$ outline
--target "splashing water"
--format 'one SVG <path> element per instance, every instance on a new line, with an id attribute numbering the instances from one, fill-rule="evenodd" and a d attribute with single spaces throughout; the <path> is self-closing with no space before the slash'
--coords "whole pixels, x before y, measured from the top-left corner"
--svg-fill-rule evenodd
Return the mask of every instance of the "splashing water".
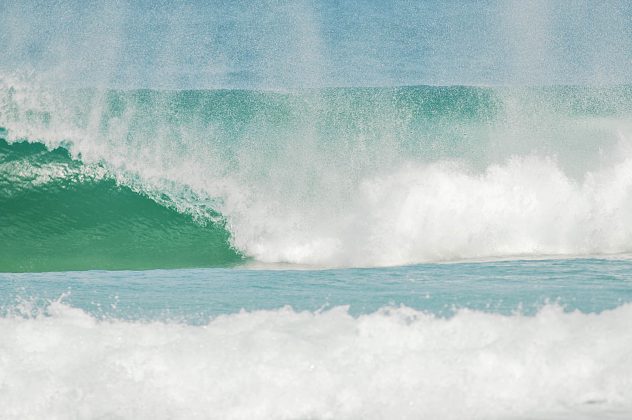
<path id="1" fill-rule="evenodd" d="M 21 244 L 25 256 L 34 248 L 28 240 L 42 241 L 48 225 L 59 221 L 30 204 L 44 199 L 68 207 L 64 200 L 96 206 L 114 193 L 120 214 L 86 219 L 87 229 L 109 223 L 106 217 L 120 217 L 122 226 L 138 226 L 131 218 L 146 197 L 176 213 L 167 220 L 160 216 L 146 223 L 163 225 L 166 235 L 158 247 L 174 242 L 167 232 L 182 229 L 208 243 L 209 256 L 191 260 L 179 266 L 227 264 L 238 260 L 235 253 L 263 262 L 342 266 L 398 265 L 432 261 L 519 256 L 612 254 L 632 252 L 632 158 L 629 138 L 632 119 L 632 91 L 628 88 L 504 88 L 428 87 L 312 90 L 289 93 L 246 91 L 36 91 L 5 84 L 1 124 L 7 129 L 4 159 L 5 196 L 16 207 L 9 225 L 34 223 L 32 237 Z M 163 266 L 140 258 L 120 264 L 121 268 Z M 51 149 L 62 147 L 69 152 L 23 145 L 22 140 L 41 142 Z M 25 257 L 11 254 L 16 268 Z M 20 203 L 14 190 L 27 194 Z M 114 234 L 110 242 L 124 242 Z M 101 266 L 116 268 L 116 261 Z"/>

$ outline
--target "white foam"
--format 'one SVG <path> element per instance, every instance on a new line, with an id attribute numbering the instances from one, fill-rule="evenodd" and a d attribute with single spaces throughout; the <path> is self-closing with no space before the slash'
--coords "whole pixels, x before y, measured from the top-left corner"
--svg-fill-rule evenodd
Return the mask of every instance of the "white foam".
<path id="1" fill-rule="evenodd" d="M 233 223 L 233 240 L 237 247 L 261 261 L 333 265 L 361 265 L 366 266 L 408 264 L 420 262 L 527 255 L 584 255 L 632 252 L 632 158 L 627 158 L 599 171 L 588 172 L 582 180 L 573 179 L 560 170 L 555 160 L 544 156 L 513 157 L 505 163 L 492 165 L 482 173 L 474 173 L 449 162 L 422 165 L 409 163 L 391 172 L 363 179 L 345 201 L 326 201 L 331 207 L 315 204 L 312 209 L 274 201 L 259 203 L 264 209 L 249 208 L 245 211 L 228 208 L 223 211 Z"/>
<path id="2" fill-rule="evenodd" d="M 596 416 L 602 418 L 632 412 L 632 333 L 629 327 L 632 304 L 598 314 L 565 313 L 558 306 L 547 306 L 534 316 L 506 316 L 461 310 L 453 318 L 443 319 L 407 308 L 386 308 L 354 319 L 343 307 L 324 312 L 296 312 L 289 308 L 221 316 L 200 327 L 164 322 L 99 321 L 76 308 L 57 302 L 37 317 L 8 316 L 0 319 L 0 413 L 2 418 L 213 418 L 232 419 L 307 418 L 455 418 L 574 418 Z"/>
<path id="3" fill-rule="evenodd" d="M 213 218 L 211 208 L 223 214 L 235 248 L 260 262 L 326 266 L 381 266 L 453 260 L 566 255 L 604 255 L 632 253 L 632 125 L 625 115 L 614 118 L 593 117 L 575 118 L 552 115 L 550 107 L 538 114 L 528 106 L 514 111 L 509 122 L 499 123 L 486 147 L 498 149 L 498 158 L 473 165 L 474 157 L 430 162 L 407 155 L 397 136 L 413 126 L 386 100 L 380 103 L 384 120 L 370 120 L 372 132 L 338 130 L 341 137 L 337 142 L 319 138 L 312 118 L 319 119 L 318 111 L 277 134 L 275 123 L 255 115 L 237 140 L 225 138 L 221 125 L 171 125 L 159 110 L 149 116 L 129 102 L 122 115 L 102 117 L 106 94 L 97 92 L 86 99 L 83 92 L 55 95 L 16 81 L 0 86 L 4 107 L 13 111 L 0 115 L 0 124 L 8 126 L 10 139 L 42 140 L 51 148 L 63 143 L 86 163 L 101 165 L 120 182 L 161 202 L 200 218 Z M 154 128 L 140 134 L 130 135 L 131 126 L 140 122 Z M 76 123 L 82 109 L 87 108 L 83 127 Z M 537 138 L 544 133 L 550 137 L 543 143 Z M 45 123 L 35 121 L 41 113 Z M 599 150 L 599 156 L 584 151 Z M 564 157 L 583 148 L 576 156 Z M 529 110 L 524 121 L 519 116 Z"/>

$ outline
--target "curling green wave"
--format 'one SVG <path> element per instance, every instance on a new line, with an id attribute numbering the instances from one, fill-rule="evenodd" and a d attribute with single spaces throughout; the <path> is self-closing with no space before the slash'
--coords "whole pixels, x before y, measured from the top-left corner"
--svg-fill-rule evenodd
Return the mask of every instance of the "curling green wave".
<path id="1" fill-rule="evenodd" d="M 10 144 L 0 138 L 0 272 L 85 270 L 89 269 L 144 269 L 225 266 L 240 262 L 241 256 L 228 245 L 229 234 L 220 223 L 199 224 L 190 216 L 160 205 L 145 196 L 117 183 L 97 170 L 88 170 L 80 161 L 72 160 L 64 148 L 48 151 L 42 144 L 21 142 Z"/>

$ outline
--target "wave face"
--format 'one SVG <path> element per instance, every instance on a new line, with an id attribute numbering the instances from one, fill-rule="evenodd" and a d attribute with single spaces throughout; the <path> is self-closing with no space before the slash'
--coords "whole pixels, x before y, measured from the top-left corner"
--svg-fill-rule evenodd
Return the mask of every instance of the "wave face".
<path id="1" fill-rule="evenodd" d="M 545 306 L 535 316 L 503 315 L 464 310 L 447 319 L 403 307 L 382 309 L 374 313 L 352 318 L 344 307 L 318 312 L 297 312 L 288 307 L 276 310 L 245 312 L 217 317 L 200 327 L 171 322 L 135 322 L 113 319 L 99 320 L 78 309 L 55 301 L 37 315 L 26 307 L 0 319 L 2 357 L 0 363 L 4 380 L 11 385 L 0 394 L 1 409 L 7 418 L 65 417 L 70 412 L 86 418 L 224 418 L 228 419 L 311 418 L 440 418 L 451 419 L 474 418 L 533 419 L 627 418 L 630 414 L 632 362 L 629 351 L 632 340 L 629 324 L 632 308 L 629 304 L 597 314 L 566 313 L 558 306 Z"/>
<path id="2" fill-rule="evenodd" d="M 632 251 L 632 87 L 602 88 L 574 87 L 510 88 L 457 87 L 347 88 L 277 92 L 230 90 L 206 91 L 145 91 L 51 90 L 14 78 L 0 83 L 0 125 L 3 129 L 2 209 L 4 270 L 223 265 L 247 257 L 258 261 L 335 266 L 369 266 L 494 257 L 625 253 Z M 131 252 L 145 255 L 143 264 L 122 263 Z M 85 221 L 97 214 L 105 219 L 103 229 Z M 89 253 L 98 238 L 102 248 Z"/>
<path id="3" fill-rule="evenodd" d="M 125 186 L 118 185 L 100 165 L 87 166 L 70 158 L 65 149 L 47 150 L 42 144 L 16 143 L 10 145 L 0 139 L 0 238 L 0 271 L 49 271 L 98 268 L 105 269 L 141 269 L 161 267 L 167 268 L 218 265 L 226 265 L 239 261 L 240 257 L 227 244 L 228 233 L 219 224 L 210 222 L 205 225 L 196 222 L 190 217 L 166 206 L 161 206 L 147 197 Z"/>

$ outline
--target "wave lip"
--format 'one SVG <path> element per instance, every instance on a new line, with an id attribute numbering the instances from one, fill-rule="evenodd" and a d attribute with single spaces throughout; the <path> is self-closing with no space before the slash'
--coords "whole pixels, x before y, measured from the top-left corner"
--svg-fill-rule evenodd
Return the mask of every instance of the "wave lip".
<path id="1" fill-rule="evenodd" d="M 242 255 L 262 263 L 283 263 L 324 267 L 381 266 L 470 259 L 504 259 L 514 257 L 624 254 L 632 252 L 632 140 L 632 87 L 626 86 L 601 87 L 557 86 L 524 88 L 451 86 L 447 87 L 341 88 L 270 92 L 238 90 L 196 91 L 103 91 L 92 89 L 51 92 L 36 86 L 0 83 L 0 125 L 7 128 L 8 147 L 16 147 L 20 141 L 41 142 L 51 151 L 51 160 L 60 147 L 68 152 L 60 161 L 43 165 L 27 163 L 34 185 L 60 173 L 85 188 L 119 191 L 118 199 L 125 201 L 125 191 L 139 194 L 135 206 L 145 199 L 174 212 L 170 217 L 157 216 L 156 226 L 181 217 L 183 227 L 187 217 L 206 223 L 210 257 L 189 259 L 184 266 L 226 264 Z M 203 231 L 193 227 L 185 234 L 195 241 Z M 3 174 L 25 171 L 14 161 Z M 146 225 L 141 213 L 124 216 Z M 166 234 L 143 244 L 167 243 Z M 184 239 L 175 241 L 178 248 L 189 246 Z M 159 263 L 132 265 L 150 268 Z M 202 239 L 193 248 L 205 248 Z"/>

